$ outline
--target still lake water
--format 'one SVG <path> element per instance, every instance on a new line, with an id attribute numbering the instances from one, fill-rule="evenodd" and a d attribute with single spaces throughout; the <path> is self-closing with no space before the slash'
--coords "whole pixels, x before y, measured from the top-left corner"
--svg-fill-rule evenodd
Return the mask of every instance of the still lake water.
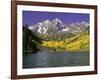
<path id="1" fill-rule="evenodd" d="M 35 68 L 50 67 L 57 67 L 72 66 L 84 66 L 89 65 L 89 52 L 51 52 L 41 51 L 43 52 L 38 52 L 34 54 L 35 53 L 31 54 L 24 54 L 23 57 L 23 68 Z"/>

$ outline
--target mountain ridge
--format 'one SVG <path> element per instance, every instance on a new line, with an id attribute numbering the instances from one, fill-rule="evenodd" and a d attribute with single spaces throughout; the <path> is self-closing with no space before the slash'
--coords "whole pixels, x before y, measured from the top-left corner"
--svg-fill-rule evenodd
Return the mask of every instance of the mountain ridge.
<path id="1" fill-rule="evenodd" d="M 80 32 L 83 32 L 85 29 L 86 31 L 86 29 L 89 25 L 90 24 L 84 21 L 75 23 L 71 23 L 69 24 L 63 23 L 63 21 L 57 18 L 55 18 L 52 20 L 47 19 L 43 21 L 38 23 L 31 26 L 28 26 L 28 28 L 34 32 L 40 33 L 43 34 L 48 34 L 60 32 L 66 32 L 76 34 Z"/>

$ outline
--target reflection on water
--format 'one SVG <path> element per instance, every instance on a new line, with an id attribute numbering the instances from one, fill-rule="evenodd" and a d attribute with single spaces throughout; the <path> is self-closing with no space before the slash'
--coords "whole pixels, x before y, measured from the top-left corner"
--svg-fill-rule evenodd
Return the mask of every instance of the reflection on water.
<path id="1" fill-rule="evenodd" d="M 61 67 L 66 66 L 82 66 L 89 65 L 89 52 L 78 52 L 74 53 L 76 52 L 73 53 L 69 52 L 71 53 L 67 52 L 51 52 L 41 51 L 43 52 L 39 52 L 34 54 L 35 53 L 31 54 L 24 54 L 23 57 L 23 68 L 37 68 L 41 67 L 39 68 L 44 67 L 60 67 L 63 66 Z"/>

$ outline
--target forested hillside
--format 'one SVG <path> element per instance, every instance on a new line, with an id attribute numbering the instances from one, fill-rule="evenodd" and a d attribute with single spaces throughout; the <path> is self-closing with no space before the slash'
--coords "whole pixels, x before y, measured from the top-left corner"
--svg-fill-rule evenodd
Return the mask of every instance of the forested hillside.
<path id="1" fill-rule="evenodd" d="M 50 50 L 57 51 L 88 51 L 89 49 L 89 35 L 88 31 L 85 31 L 85 32 L 77 34 L 76 36 L 70 38 L 60 41 L 50 40 L 52 41 L 43 41 L 42 45 L 49 48 Z"/>

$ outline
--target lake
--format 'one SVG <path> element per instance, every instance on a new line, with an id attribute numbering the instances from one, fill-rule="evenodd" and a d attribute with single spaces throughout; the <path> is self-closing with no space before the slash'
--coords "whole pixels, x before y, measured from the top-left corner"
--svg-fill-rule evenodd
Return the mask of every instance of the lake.
<path id="1" fill-rule="evenodd" d="M 23 54 L 23 66 L 24 70 L 26 68 L 38 68 L 53 67 L 57 67 L 72 66 L 84 66 L 89 65 L 89 52 L 53 52 L 41 51 L 36 53 L 30 54 Z"/>

